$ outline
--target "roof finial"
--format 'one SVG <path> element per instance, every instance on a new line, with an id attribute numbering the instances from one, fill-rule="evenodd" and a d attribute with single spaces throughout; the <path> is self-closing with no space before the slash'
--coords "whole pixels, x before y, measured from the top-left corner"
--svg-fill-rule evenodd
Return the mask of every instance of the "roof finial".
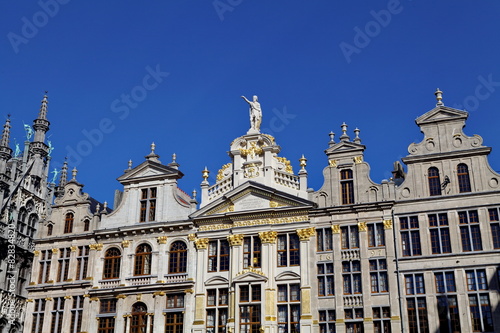
<path id="1" fill-rule="evenodd" d="M 155 162 L 160 163 L 159 158 L 160 156 L 155 153 L 155 150 L 156 146 L 154 142 L 153 142 L 150 147 L 151 147 L 151 153 L 145 157 L 147 160 Z"/>
<path id="2" fill-rule="evenodd" d="M 210 173 L 206 166 L 205 165 L 205 169 L 202 172 L 202 176 L 205 182 L 206 180 L 207 182 L 208 176 L 209 178 L 209 173 Z"/>
<path id="3" fill-rule="evenodd" d="M 343 123 L 341 126 L 342 132 L 342 136 L 340 137 L 341 141 L 349 141 L 350 139 L 350 138 L 347 134 L 347 129 L 348 125 L 344 122 Z"/>
<path id="4" fill-rule="evenodd" d="M 360 144 L 361 142 L 361 140 L 359 136 L 360 130 L 357 128 L 355 128 L 354 132 L 356 136 L 354 136 L 356 137 L 352 140 L 356 143 Z"/>
<path id="5" fill-rule="evenodd" d="M 155 154 L 155 148 L 156 146 L 154 142 L 152 142 L 151 147 L 151 154 Z"/>
<path id="6" fill-rule="evenodd" d="M 0 146 L 5 147 L 9 147 L 10 133 L 10 127 L 11 129 L 10 120 L 10 114 L 9 114 L 4 126 L 4 127 L 0 144 Z"/>
<path id="7" fill-rule="evenodd" d="M 177 154 L 173 153 L 172 158 L 172 163 L 176 163 L 176 155 Z"/>
<path id="8" fill-rule="evenodd" d="M 128 162 L 128 169 L 131 169 L 133 164 L 132 160 L 130 159 Z"/>
<path id="9" fill-rule="evenodd" d="M 306 164 L 307 160 L 302 153 L 302 157 L 299 160 L 301 168 L 301 170 L 305 170 L 305 168 L 307 164 L 307 162 Z"/>
<path id="10" fill-rule="evenodd" d="M 60 175 L 59 184 L 60 187 L 64 187 L 66 185 L 67 181 L 67 176 L 68 166 L 67 157 L 66 157 L 62 167 Z"/>
<path id="11" fill-rule="evenodd" d="M 442 101 L 442 95 L 443 93 L 438 87 L 435 93 L 435 94 L 437 101 L 436 106 L 442 106 L 445 104 Z"/>
<path id="12" fill-rule="evenodd" d="M 76 182 L 76 178 L 78 171 L 75 166 L 72 171 L 72 180 L 75 180 Z"/>
<path id="13" fill-rule="evenodd" d="M 41 102 L 41 106 L 39 114 L 39 119 L 42 119 L 47 120 L 47 118 L 46 118 L 48 106 L 47 107 L 48 101 L 48 97 L 47 95 L 48 91 L 45 91 L 45 94 Z"/>

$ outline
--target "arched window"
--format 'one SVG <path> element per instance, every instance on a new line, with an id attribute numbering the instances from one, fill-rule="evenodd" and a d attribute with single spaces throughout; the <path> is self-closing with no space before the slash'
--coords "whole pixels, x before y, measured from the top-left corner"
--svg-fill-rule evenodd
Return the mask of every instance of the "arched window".
<path id="1" fill-rule="evenodd" d="M 18 216 L 17 232 L 22 233 L 20 234 L 25 234 L 27 228 L 26 221 L 28 213 L 26 209 L 25 208 L 21 208 L 19 213 Z"/>
<path id="2" fill-rule="evenodd" d="M 171 245 L 169 255 L 169 273 L 185 273 L 187 265 L 187 246 L 184 242 L 180 241 L 176 241 Z"/>
<path id="3" fill-rule="evenodd" d="M 87 218 L 85 221 L 84 219 L 84 231 L 89 231 L 90 227 L 90 222 Z"/>
<path id="4" fill-rule="evenodd" d="M 441 195 L 441 185 L 439 171 L 436 167 L 432 167 L 428 169 L 428 178 L 430 195 L 432 196 Z"/>
<path id="5" fill-rule="evenodd" d="M 459 164 L 457 167 L 457 175 L 458 179 L 459 191 L 460 193 L 471 192 L 470 178 L 469 175 L 468 166 L 465 164 Z"/>
<path id="6" fill-rule="evenodd" d="M 151 258 L 152 260 L 151 247 L 147 244 L 142 244 L 137 247 L 135 256 L 134 269 L 134 276 L 143 275 L 149 275 L 151 272 Z"/>
<path id="7" fill-rule="evenodd" d="M 53 225 L 51 224 L 50 223 L 47 227 L 47 236 L 51 236 L 53 232 Z"/>
<path id="8" fill-rule="evenodd" d="M 353 178 L 353 174 L 352 170 L 348 169 L 343 169 L 345 170 L 341 170 L 340 174 L 341 194 L 342 205 L 354 204 L 354 193 Z"/>
<path id="9" fill-rule="evenodd" d="M 36 224 L 38 220 L 38 216 L 35 214 L 33 214 L 29 216 L 28 222 L 26 235 L 32 238 L 34 237 L 36 229 Z"/>
<path id="10" fill-rule="evenodd" d="M 65 219 L 65 224 L 64 233 L 71 233 L 73 229 L 74 215 L 73 213 L 67 213 Z"/>
<path id="11" fill-rule="evenodd" d="M 119 278 L 120 273 L 121 253 L 119 249 L 115 248 L 111 248 L 106 251 L 104 259 L 103 275 L 103 279 L 114 279 Z"/>
<path id="12" fill-rule="evenodd" d="M 144 303 L 140 302 L 136 303 L 132 306 L 131 316 L 130 329 L 130 333 L 146 333 L 147 325 L 147 307 Z"/>

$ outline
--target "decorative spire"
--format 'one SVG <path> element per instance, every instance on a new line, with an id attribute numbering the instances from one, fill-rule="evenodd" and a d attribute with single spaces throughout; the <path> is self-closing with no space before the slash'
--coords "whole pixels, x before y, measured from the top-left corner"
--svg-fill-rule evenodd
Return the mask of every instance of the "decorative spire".
<path id="1" fill-rule="evenodd" d="M 210 173 L 206 166 L 205 165 L 205 169 L 202 172 L 202 176 L 205 182 L 206 180 L 207 182 L 208 176 L 209 178 L 209 173 Z"/>
<path id="2" fill-rule="evenodd" d="M 72 180 L 76 181 L 76 178 L 78 171 L 75 166 L 72 171 Z"/>
<path id="3" fill-rule="evenodd" d="M 129 170 L 133 168 L 132 167 L 133 163 L 131 159 L 128 161 L 128 168 Z"/>
<path id="4" fill-rule="evenodd" d="M 305 170 L 305 168 L 307 164 L 307 162 L 306 164 L 307 160 L 302 153 L 302 157 L 299 160 L 301 168 L 301 170 Z"/>
<path id="5" fill-rule="evenodd" d="M 348 125 L 344 122 L 343 123 L 341 126 L 342 132 L 342 136 L 340 138 L 341 141 L 349 141 L 350 139 L 350 138 L 347 133 L 347 129 Z"/>
<path id="6" fill-rule="evenodd" d="M 176 169 L 178 169 L 179 165 L 176 161 L 176 155 L 177 154 L 173 153 L 172 158 L 172 162 L 167 165 Z"/>
<path id="7" fill-rule="evenodd" d="M 438 87 L 435 93 L 435 94 L 437 101 L 436 106 L 442 106 L 445 104 L 442 101 L 442 95 L 443 93 Z"/>
<path id="8" fill-rule="evenodd" d="M 60 175 L 59 184 L 60 187 L 64 187 L 65 186 L 67 182 L 67 178 L 68 166 L 67 160 L 65 160 L 62 167 Z"/>
<path id="9" fill-rule="evenodd" d="M 5 123 L 1 139 L 0 146 L 5 147 L 9 147 L 10 135 L 10 127 L 11 129 L 10 120 L 10 113 Z"/>
<path id="10" fill-rule="evenodd" d="M 192 192 L 192 198 L 195 200 L 197 196 L 197 191 L 194 189 Z"/>
<path id="11" fill-rule="evenodd" d="M 355 139 L 354 137 L 353 142 L 360 144 L 361 142 L 361 140 L 359 136 L 360 130 L 357 128 L 356 127 L 354 131 L 355 135 Z"/>
<path id="12" fill-rule="evenodd" d="M 48 105 L 48 99 L 47 95 L 48 91 L 45 91 L 45 94 L 41 102 L 41 106 L 38 119 L 40 119 L 47 120 L 46 115 L 47 117 Z"/>
<path id="13" fill-rule="evenodd" d="M 151 153 L 145 157 L 147 160 L 155 162 L 160 163 L 159 158 L 160 156 L 155 153 L 155 150 L 156 146 L 154 142 L 151 145 Z"/>
<path id="14" fill-rule="evenodd" d="M 33 142 L 45 143 L 45 136 L 49 128 L 50 123 L 47 119 L 47 113 L 48 109 L 47 104 L 48 104 L 47 91 L 46 91 L 42 101 L 40 110 L 38 118 L 34 120 L 33 125 L 34 133 L 34 137 Z M 49 147 L 44 144 L 42 145 L 36 144 L 33 150 L 35 154 L 39 154 L 46 157 L 49 153 Z M 25 126 L 27 133 L 27 140 L 31 139 L 31 134 L 29 129 Z"/>
<path id="15" fill-rule="evenodd" d="M 332 130 L 329 134 L 330 140 L 331 143 L 335 143 L 334 139 L 335 135 L 335 134 Z"/>

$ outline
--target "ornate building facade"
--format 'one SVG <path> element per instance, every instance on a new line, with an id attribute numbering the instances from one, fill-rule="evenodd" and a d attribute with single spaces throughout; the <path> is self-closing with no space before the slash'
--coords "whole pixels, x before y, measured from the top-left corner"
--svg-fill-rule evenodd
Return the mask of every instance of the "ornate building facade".
<path id="1" fill-rule="evenodd" d="M 50 208 L 53 186 L 48 181 L 51 148 L 50 141 L 45 142 L 45 137 L 50 124 L 47 119 L 48 103 L 47 96 L 43 97 L 38 118 L 33 121 L 33 128 L 25 123 L 24 127 L 27 133 L 23 149 L 16 145 L 15 150 L 10 149 L 10 115 L 5 124 L 0 143 L 0 201 L 1 207 L 0 216 L 0 332 L 22 332 L 28 284 L 32 266 L 34 246 L 33 240 L 38 227 L 46 218 L 50 212 Z"/>
<path id="2" fill-rule="evenodd" d="M 297 174 L 289 160 L 280 155 L 280 147 L 272 136 L 260 133 L 261 111 L 256 97 L 250 102 L 251 129 L 230 144 L 229 159 L 217 173 L 215 185 L 209 183 L 209 170 L 202 170 L 201 194 L 188 195 L 178 188 L 178 181 L 183 175 L 174 157 L 172 163 L 162 164 L 153 144 L 143 163 L 128 168 L 118 179 L 123 186 L 123 192 L 116 192 L 113 211 L 96 202 L 83 192 L 74 170 L 72 179 L 68 181 L 67 166 L 63 169 L 51 214 L 39 228 L 29 293 L 25 332 L 175 333 L 182 332 L 269 332 L 343 332 L 494 332 L 500 330 L 499 288 L 500 270 L 500 175 L 493 171 L 486 160 L 491 148 L 484 146 L 480 135 L 468 136 L 462 132 L 468 113 L 443 106 L 439 90 L 437 106 L 415 120 L 424 135 L 423 141 L 409 145 L 408 157 L 394 164 L 393 177 L 379 184 L 372 182 L 358 130 L 350 138 L 345 123 L 337 143 L 332 132 L 327 148 L 323 187 L 316 191 L 307 188 L 306 159 L 302 156 Z"/>

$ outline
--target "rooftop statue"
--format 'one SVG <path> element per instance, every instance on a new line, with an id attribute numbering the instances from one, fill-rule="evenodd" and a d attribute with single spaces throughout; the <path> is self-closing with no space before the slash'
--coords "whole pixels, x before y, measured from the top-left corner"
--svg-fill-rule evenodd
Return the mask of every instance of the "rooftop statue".
<path id="1" fill-rule="evenodd" d="M 245 96 L 241 96 L 250 106 L 249 113 L 250 111 L 250 123 L 251 125 L 250 130 L 254 130 L 258 132 L 260 132 L 260 127 L 262 119 L 262 112 L 260 104 L 258 101 L 258 98 L 255 94 L 253 97 L 253 101 L 249 101 Z"/>

